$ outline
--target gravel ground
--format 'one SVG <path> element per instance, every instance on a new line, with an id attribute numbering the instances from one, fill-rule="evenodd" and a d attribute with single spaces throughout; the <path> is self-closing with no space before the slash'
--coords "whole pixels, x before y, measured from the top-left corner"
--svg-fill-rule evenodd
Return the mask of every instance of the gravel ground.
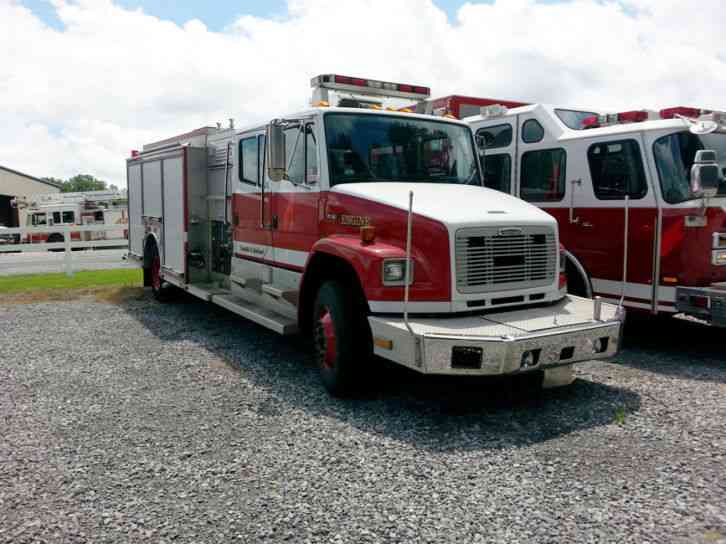
<path id="1" fill-rule="evenodd" d="M 328 398 L 299 340 L 281 338 L 220 309 L 193 300 L 165 307 L 145 299 L 114 305 L 90 301 L 0 307 L 0 542 L 528 542 L 726 542 L 726 369 L 723 333 L 680 322 L 630 326 L 628 347 L 615 363 L 589 363 L 579 366 L 577 381 L 569 388 L 526 400 L 513 382 L 441 381 L 390 369 L 380 372 L 380 391 L 368 398 L 345 401 Z"/>

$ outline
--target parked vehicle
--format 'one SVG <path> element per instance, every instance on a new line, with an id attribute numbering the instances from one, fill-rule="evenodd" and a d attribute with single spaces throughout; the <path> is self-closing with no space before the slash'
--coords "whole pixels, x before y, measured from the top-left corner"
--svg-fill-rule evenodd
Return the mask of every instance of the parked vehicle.
<path id="1" fill-rule="evenodd" d="M 619 348 L 623 313 L 614 305 L 568 295 L 556 222 L 551 216 L 519 199 L 483 188 L 480 163 L 471 129 L 463 122 L 383 108 L 387 98 L 418 100 L 429 96 L 428 88 L 336 75 L 314 77 L 312 108 L 241 130 L 207 127 L 145 146 L 127 159 L 131 255 L 143 261 L 145 281 L 159 300 L 166 300 L 177 288 L 221 306 L 281 334 L 300 332 L 312 339 L 323 383 L 332 394 L 343 395 L 354 389 L 372 368 L 367 362 L 373 354 L 426 374 L 495 375 L 534 372 L 543 374 L 546 386 L 569 384 L 574 362 L 611 357 Z"/>
<path id="2" fill-rule="evenodd" d="M 484 156 L 486 186 L 519 197 L 546 210 L 558 220 L 562 242 L 567 248 L 567 268 L 570 292 L 587 297 L 597 295 L 614 302 L 622 300 L 627 307 L 656 314 L 684 312 L 720 327 L 726 325 L 726 114 L 685 107 L 668 108 L 661 111 L 632 111 L 608 114 L 538 104 L 509 108 L 499 105 L 484 106 L 480 115 L 465 118 L 474 131 Z"/>
<path id="3" fill-rule="evenodd" d="M 121 245 L 127 245 L 128 229 L 127 201 L 125 195 L 117 191 L 92 191 L 79 193 L 57 193 L 16 198 L 14 204 L 25 218 L 25 222 L 28 227 L 48 227 L 48 231 L 26 234 L 21 243 L 63 243 L 64 237 L 60 231 L 54 231 L 53 227 L 64 226 L 97 225 L 118 225 L 119 229 L 105 232 L 71 232 L 72 241 L 87 241 L 99 239 L 108 240 L 118 239 Z"/>

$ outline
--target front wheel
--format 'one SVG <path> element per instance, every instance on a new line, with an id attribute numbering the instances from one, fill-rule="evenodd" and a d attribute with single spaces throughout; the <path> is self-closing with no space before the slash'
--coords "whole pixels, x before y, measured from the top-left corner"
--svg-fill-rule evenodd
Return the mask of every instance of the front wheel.
<path id="1" fill-rule="evenodd" d="M 349 396 L 359 389 L 364 377 L 364 370 L 372 358 L 372 343 L 371 334 L 365 311 L 361 311 L 362 304 L 358 303 L 353 290 L 336 281 L 328 281 L 321 286 L 314 305 L 314 347 L 316 360 L 323 384 L 330 394 L 340 397 Z"/>

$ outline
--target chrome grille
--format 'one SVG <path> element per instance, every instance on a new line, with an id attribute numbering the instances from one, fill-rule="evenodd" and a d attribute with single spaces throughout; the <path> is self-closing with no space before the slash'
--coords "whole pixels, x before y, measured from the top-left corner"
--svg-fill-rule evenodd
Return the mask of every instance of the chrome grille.
<path id="1" fill-rule="evenodd" d="M 456 278 L 458 291 L 464 293 L 476 293 L 545 286 L 554 282 L 557 268 L 558 250 L 554 231 L 547 227 L 524 227 L 520 228 L 500 227 L 488 227 L 475 229 L 464 229 L 457 232 L 455 245 L 456 259 Z"/>

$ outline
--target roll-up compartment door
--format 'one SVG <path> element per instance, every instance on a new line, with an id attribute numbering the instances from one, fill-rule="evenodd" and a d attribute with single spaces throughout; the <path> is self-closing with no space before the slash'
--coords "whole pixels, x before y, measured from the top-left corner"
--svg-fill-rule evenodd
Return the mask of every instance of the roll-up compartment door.
<path id="1" fill-rule="evenodd" d="M 142 195 L 141 164 L 134 164 L 129 166 L 127 175 L 129 215 L 129 245 L 131 253 L 141 256 L 143 253 L 143 246 L 144 228 L 142 218 Z"/>
<path id="2" fill-rule="evenodd" d="M 179 274 L 183 274 L 185 269 L 184 262 L 184 243 L 185 239 L 184 214 L 184 178 L 183 157 L 180 156 L 163 160 L 163 192 L 164 232 L 164 266 Z"/>
<path id="3" fill-rule="evenodd" d="M 144 211 L 143 216 L 148 217 L 160 218 L 163 216 L 162 203 L 162 187 L 161 164 L 161 160 L 156 160 L 143 163 L 143 197 Z"/>

